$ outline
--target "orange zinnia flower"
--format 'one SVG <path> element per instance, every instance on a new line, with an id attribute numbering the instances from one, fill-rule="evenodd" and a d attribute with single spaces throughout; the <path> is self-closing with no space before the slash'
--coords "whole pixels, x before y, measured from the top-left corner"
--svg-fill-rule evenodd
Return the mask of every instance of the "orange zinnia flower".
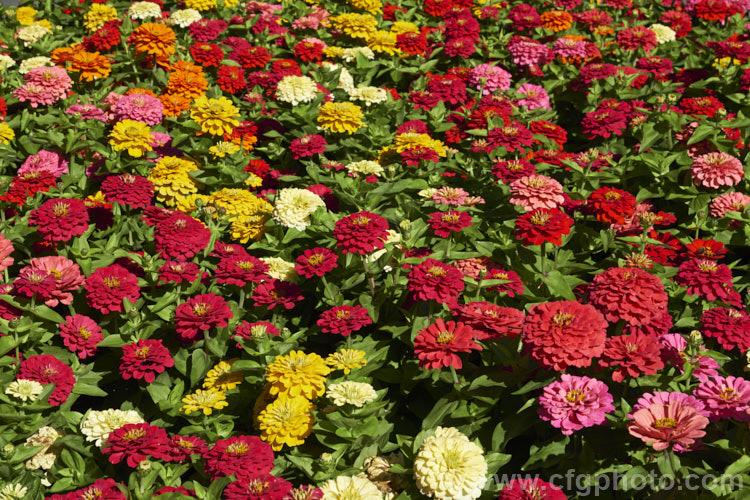
<path id="1" fill-rule="evenodd" d="M 133 31 L 127 42 L 135 45 L 136 53 L 140 54 L 144 53 L 155 56 L 161 59 L 165 59 L 175 52 L 176 35 L 172 29 L 163 24 L 157 23 L 144 23 Z"/>
<path id="2" fill-rule="evenodd" d="M 167 86 L 167 93 L 180 95 L 186 99 L 191 101 L 204 94 L 208 87 L 208 83 L 203 75 L 190 72 L 180 71 L 175 71 L 170 74 Z"/>
<path id="3" fill-rule="evenodd" d="M 84 50 L 81 44 L 76 44 L 70 47 L 61 47 L 54 49 L 50 55 L 50 58 L 53 63 L 59 66 L 63 67 L 78 53 Z"/>
<path id="4" fill-rule="evenodd" d="M 157 97 L 155 93 L 152 90 L 143 88 L 139 88 L 135 87 L 137 88 L 132 88 L 125 92 L 125 95 L 130 95 L 134 94 L 141 95 L 148 95 L 152 97 Z"/>
<path id="5" fill-rule="evenodd" d="M 550 11 L 542 14 L 541 17 L 542 22 L 545 29 L 555 32 L 565 31 L 571 27 L 573 23 L 573 17 L 568 13 L 564 11 Z"/>
<path id="6" fill-rule="evenodd" d="M 111 63 L 108 57 L 101 55 L 97 52 L 80 51 L 71 58 L 71 64 L 70 71 L 76 72 L 80 72 L 79 81 L 85 81 L 89 82 L 101 78 L 106 78 L 111 72 Z"/>
<path id="7" fill-rule="evenodd" d="M 168 117 L 176 117 L 191 108 L 191 101 L 179 94 L 168 94 L 159 95 L 158 99 L 162 102 L 163 108 L 163 114 Z"/>

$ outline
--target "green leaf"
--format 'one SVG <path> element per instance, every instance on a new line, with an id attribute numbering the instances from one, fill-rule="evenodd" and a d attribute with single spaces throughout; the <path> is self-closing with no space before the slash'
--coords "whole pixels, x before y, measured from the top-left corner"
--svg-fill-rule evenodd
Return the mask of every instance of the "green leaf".
<path id="1" fill-rule="evenodd" d="M 744 455 L 728 466 L 723 474 L 730 476 L 742 473 L 750 469 L 750 456 Z"/>
<path id="2" fill-rule="evenodd" d="M 550 271 L 546 277 L 542 276 L 542 280 L 553 294 L 560 296 L 568 300 L 577 300 L 570 285 L 561 272 L 557 270 Z"/>

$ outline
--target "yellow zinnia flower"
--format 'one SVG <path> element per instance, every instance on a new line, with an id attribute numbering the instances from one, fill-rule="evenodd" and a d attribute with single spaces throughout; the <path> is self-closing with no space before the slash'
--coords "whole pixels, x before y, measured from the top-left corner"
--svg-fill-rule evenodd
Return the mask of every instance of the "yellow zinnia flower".
<path id="1" fill-rule="evenodd" d="M 265 223 L 269 220 L 270 216 L 260 215 L 246 216 L 242 215 L 233 217 L 230 229 L 230 234 L 231 238 L 242 243 L 247 243 L 250 239 L 259 240 L 267 230 Z"/>
<path id="2" fill-rule="evenodd" d="M 231 370 L 232 364 L 238 359 L 233 359 L 229 361 L 222 361 L 209 370 L 203 384 L 204 389 L 215 389 L 220 391 L 224 391 L 233 389 L 243 381 L 244 376 L 241 371 L 233 372 Z"/>
<path id="3" fill-rule="evenodd" d="M 185 0 L 185 7 L 190 9 L 194 9 L 200 11 L 206 11 L 211 9 L 217 6 L 216 0 Z"/>
<path id="4" fill-rule="evenodd" d="M 19 7 L 16 11 L 16 18 L 18 22 L 22 25 L 27 26 L 32 24 L 35 22 L 34 17 L 38 12 L 37 10 L 31 7 L 25 6 L 27 7 Z"/>
<path id="5" fill-rule="evenodd" d="M 393 32 L 381 30 L 370 34 L 367 38 L 368 47 L 375 52 L 386 53 L 391 56 L 401 52 L 397 47 L 397 34 Z"/>
<path id="6" fill-rule="evenodd" d="M 175 206 L 177 200 L 185 197 L 198 191 L 198 182 L 189 175 L 190 171 L 198 170 L 199 168 L 195 163 L 178 157 L 170 156 L 166 156 L 157 162 L 148 177 L 154 186 L 157 200 L 169 206 Z"/>
<path id="7" fill-rule="evenodd" d="M 396 152 L 400 153 L 418 147 L 423 147 L 434 151 L 439 155 L 437 156 L 445 157 L 447 153 L 445 145 L 440 141 L 432 138 L 427 134 L 422 134 L 411 132 L 396 135 L 393 146 Z"/>
<path id="8" fill-rule="evenodd" d="M 12 139 L 13 140 L 15 136 L 15 133 L 11 127 L 6 123 L 0 121 L 0 143 L 8 145 Z"/>
<path id="9" fill-rule="evenodd" d="M 128 153 L 132 156 L 138 158 L 142 156 L 145 152 L 152 151 L 151 140 L 151 131 L 149 126 L 143 123 L 134 120 L 124 119 L 116 124 L 110 134 L 110 143 L 116 151 L 127 149 Z"/>
<path id="10" fill-rule="evenodd" d="M 301 351 L 291 351 L 287 356 L 277 356 L 274 362 L 267 366 L 265 377 L 271 385 L 269 392 L 272 396 L 283 393 L 291 397 L 302 396 L 311 400 L 321 396 L 325 393 L 325 378 L 331 370 L 320 356 L 314 353 L 306 354 Z"/>
<path id="11" fill-rule="evenodd" d="M 347 13 L 329 18 L 336 29 L 341 30 L 348 35 L 354 38 L 361 38 L 365 39 L 377 30 L 377 19 L 371 15 L 351 13 Z"/>
<path id="12" fill-rule="evenodd" d="M 349 102 L 327 102 L 322 105 L 319 111 L 317 119 L 322 128 L 338 133 L 346 132 L 352 134 L 357 130 L 363 126 L 362 119 L 364 115 L 360 107 Z"/>
<path id="13" fill-rule="evenodd" d="M 230 155 L 235 153 L 240 150 L 240 146 L 231 142 L 221 141 L 209 148 L 209 152 L 216 158 L 222 158 L 228 154 Z"/>
<path id="14" fill-rule="evenodd" d="M 219 410 L 227 406 L 225 392 L 213 388 L 205 391 L 199 389 L 193 394 L 188 395 L 181 400 L 185 405 L 179 409 L 187 414 L 198 411 L 202 411 L 206 415 L 211 415 L 214 409 Z"/>
<path id="15" fill-rule="evenodd" d="M 270 213 L 274 208 L 265 200 L 256 196 L 249 191 L 241 189 L 231 188 L 224 188 L 211 194 L 210 201 L 217 209 L 223 209 L 228 216 L 236 215 L 253 216 L 262 211 Z"/>
<path id="16" fill-rule="evenodd" d="M 191 110 L 191 118 L 199 125 L 204 133 L 209 133 L 212 135 L 222 135 L 231 133 L 235 127 L 239 126 L 239 109 L 233 105 L 231 101 L 223 96 L 218 99 L 209 99 L 204 95 L 196 99 Z"/>
<path id="17" fill-rule="evenodd" d="M 119 18 L 115 8 L 106 4 L 92 4 L 91 9 L 84 14 L 84 26 L 89 33 L 93 33 L 103 26 L 105 22 Z"/>
<path id="18" fill-rule="evenodd" d="M 314 418 L 311 411 L 314 407 L 311 402 L 303 397 L 289 397 L 281 396 L 265 408 L 258 417 L 258 425 L 261 432 L 261 439 L 269 443 L 275 451 L 281 450 L 284 445 L 291 447 L 303 444 L 306 437 L 312 433 Z"/>
<path id="19" fill-rule="evenodd" d="M 381 0 L 348 0 L 350 4 L 354 7 L 358 9 L 364 10 L 372 14 L 380 14 L 382 11 L 382 4 Z"/>
<path id="20" fill-rule="evenodd" d="M 368 364 L 365 358 L 366 354 L 364 351 L 351 349 L 342 349 L 334 353 L 331 353 L 326 359 L 326 363 L 333 369 L 342 370 L 348 375 L 352 369 L 358 369 Z"/>

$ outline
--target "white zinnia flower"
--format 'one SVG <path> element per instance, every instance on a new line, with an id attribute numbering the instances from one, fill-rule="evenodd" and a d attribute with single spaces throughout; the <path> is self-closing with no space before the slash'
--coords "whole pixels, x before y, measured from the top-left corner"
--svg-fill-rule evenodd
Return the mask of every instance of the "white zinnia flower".
<path id="1" fill-rule="evenodd" d="M 437 193 L 438 189 L 434 188 L 429 188 L 421 190 L 416 194 L 422 198 L 426 199 L 430 199 L 436 193 Z"/>
<path id="2" fill-rule="evenodd" d="M 369 480 L 365 478 L 357 476 L 341 476 L 327 481 L 319 488 L 323 491 L 323 500 L 382 500 L 383 496 L 375 484 Z"/>
<path id="3" fill-rule="evenodd" d="M 653 31 L 656 35 L 657 43 L 660 44 L 676 40 L 676 32 L 671 28 L 667 26 L 660 24 L 654 24 L 648 28 Z"/>
<path id="4" fill-rule="evenodd" d="M 25 402 L 28 400 L 32 402 L 36 400 L 37 396 L 43 392 L 43 386 L 39 382 L 25 379 L 19 379 L 10 383 L 4 392 Z"/>
<path id="5" fill-rule="evenodd" d="M 488 468 L 481 449 L 455 428 L 446 428 L 438 427 L 435 432 L 435 436 L 427 438 L 422 445 L 414 461 L 414 475 L 418 488 L 423 495 L 440 500 L 472 500 L 479 497 L 486 482 L 486 476 Z"/>
<path id="6" fill-rule="evenodd" d="M 93 442 L 100 447 L 106 442 L 110 433 L 119 428 L 127 424 L 145 423 L 145 421 L 136 411 L 132 410 L 123 411 L 118 409 L 109 409 L 101 411 L 91 410 L 88 415 L 81 423 L 80 427 L 82 434 L 86 436 L 87 441 Z"/>
<path id="7" fill-rule="evenodd" d="M 308 190 L 297 188 L 286 188 L 279 191 L 275 204 L 273 215 L 274 220 L 283 226 L 288 227 L 294 227 L 302 232 L 310 223 L 310 215 L 319 207 L 326 207 L 322 198 Z"/>
<path id="8" fill-rule="evenodd" d="M 127 15 L 132 19 L 136 19 L 140 20 L 150 18 L 156 18 L 161 17 L 161 9 L 158 4 L 148 1 L 142 1 L 131 4 Z"/>
<path id="9" fill-rule="evenodd" d="M 289 282 L 296 282 L 298 278 L 298 275 L 295 269 L 295 264 L 278 257 L 263 257 L 260 259 L 269 265 L 269 271 L 266 273 L 273 278 Z"/>
<path id="10" fill-rule="evenodd" d="M 17 483 L 12 483 L 10 484 L 6 484 L 0 491 L 0 500 L 19 500 L 24 499 L 27 492 L 27 488 Z"/>
<path id="11" fill-rule="evenodd" d="M 5 54 L 0 54 L 0 70 L 4 70 L 9 68 L 15 65 L 16 63 L 14 59 L 9 56 Z"/>
<path id="12" fill-rule="evenodd" d="M 369 60 L 373 60 L 375 56 L 373 51 L 368 47 L 363 46 L 359 47 L 348 48 L 344 49 L 342 53 L 341 58 L 347 62 L 351 62 L 356 60 L 358 54 L 362 54 L 366 58 Z"/>
<path id="13" fill-rule="evenodd" d="M 18 39 L 23 41 L 25 46 L 38 41 L 46 35 L 52 33 L 50 29 L 38 23 L 31 24 L 32 25 L 19 29 L 16 34 Z"/>
<path id="14" fill-rule="evenodd" d="M 37 67 L 50 66 L 52 65 L 50 58 L 45 56 L 38 56 L 23 60 L 20 65 L 18 71 L 21 74 L 26 74 L 32 69 Z"/>
<path id="15" fill-rule="evenodd" d="M 311 102 L 316 97 L 318 90 L 314 80 L 306 76 L 296 76 L 290 75 L 282 78 L 277 85 L 275 96 L 279 101 L 289 103 L 295 106 L 301 103 Z"/>
<path id="16" fill-rule="evenodd" d="M 34 446 L 45 446 L 35 454 L 31 459 L 27 460 L 25 464 L 26 468 L 31 470 L 42 469 L 47 470 L 51 468 L 54 462 L 57 457 L 57 453 L 47 453 L 48 450 L 58 438 L 64 436 L 53 428 L 46 426 L 39 429 L 37 433 L 26 439 L 25 446 L 29 447 Z"/>
<path id="17" fill-rule="evenodd" d="M 336 406 L 342 406 L 346 404 L 351 404 L 357 407 L 361 407 L 365 404 L 373 401 L 377 398 L 377 394 L 372 385 L 368 383 L 346 381 L 336 384 L 331 384 L 326 391 L 326 396 L 333 401 Z"/>
<path id="18" fill-rule="evenodd" d="M 350 98 L 355 101 L 359 100 L 364 102 L 367 107 L 373 104 L 381 103 L 387 101 L 387 94 L 386 90 L 378 87 L 366 86 L 360 86 L 350 91 Z"/>
<path id="19" fill-rule="evenodd" d="M 194 9 L 188 9 L 190 8 L 176 11 L 169 18 L 169 22 L 182 28 L 187 28 L 193 23 L 198 21 L 202 19 L 200 12 Z"/>
<path id="20" fill-rule="evenodd" d="M 380 176 L 384 171 L 383 167 L 378 163 L 374 161 L 368 160 L 362 160 L 364 161 L 353 162 L 346 165 L 347 172 L 355 173 L 365 175 L 365 176 L 370 175 Z"/>

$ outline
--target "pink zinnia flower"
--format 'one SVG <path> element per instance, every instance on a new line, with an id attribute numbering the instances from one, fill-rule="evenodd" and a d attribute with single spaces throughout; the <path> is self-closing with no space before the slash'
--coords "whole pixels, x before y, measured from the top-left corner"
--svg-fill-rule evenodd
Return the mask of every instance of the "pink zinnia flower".
<path id="1" fill-rule="evenodd" d="M 744 175 L 744 169 L 742 163 L 736 158 L 728 154 L 721 152 L 712 152 L 695 158 L 691 167 L 691 171 L 695 185 L 713 188 L 719 188 L 722 186 L 733 186 L 739 183 L 742 179 Z"/>
<path id="2" fill-rule="evenodd" d="M 658 338 L 663 347 L 662 354 L 664 360 L 669 362 L 683 373 L 685 364 L 689 362 L 695 365 L 692 373 L 699 381 L 704 382 L 718 375 L 718 371 L 719 365 L 717 361 L 707 356 L 698 356 L 693 360 L 688 360 L 687 355 L 685 351 L 687 347 L 687 340 L 682 336 L 678 334 L 664 334 Z M 706 350 L 704 347 L 700 350 Z"/>
<path id="3" fill-rule="evenodd" d="M 583 41 L 570 38 L 560 38 L 555 41 L 552 48 L 553 52 L 556 56 L 567 58 L 580 58 L 585 59 L 587 56 L 586 45 Z"/>
<path id="4" fill-rule="evenodd" d="M 513 63 L 522 66 L 542 66 L 552 59 L 553 55 L 551 49 L 537 41 L 526 38 L 515 41 L 512 40 L 508 45 L 508 50 L 511 55 Z"/>
<path id="5" fill-rule="evenodd" d="M 711 379 L 703 381 L 694 391 L 693 395 L 704 403 L 711 420 L 734 419 L 741 421 L 749 421 L 750 417 L 747 412 L 750 407 L 750 381 L 740 377 L 731 376 L 727 377 L 716 376 Z"/>
<path id="6" fill-rule="evenodd" d="M 13 253 L 14 249 L 11 241 L 4 236 L 5 235 L 0 234 L 0 273 L 6 269 L 13 264 L 14 258 L 9 256 Z"/>
<path id="7" fill-rule="evenodd" d="M 482 95 L 488 95 L 498 90 L 505 91 L 510 87 L 511 81 L 511 74 L 504 70 L 494 65 L 485 63 L 471 69 L 469 77 L 469 84 L 478 90 L 482 89 Z"/>
<path id="8" fill-rule="evenodd" d="M 99 326 L 94 320 L 87 316 L 76 314 L 72 316 L 66 316 L 65 323 L 60 325 L 60 335 L 63 340 L 64 345 L 71 351 L 76 354 L 82 359 L 94 355 L 97 351 L 97 344 L 102 341 L 104 337 Z"/>
<path id="9" fill-rule="evenodd" d="M 545 89 L 541 86 L 527 83 L 528 84 L 523 84 L 518 88 L 517 93 L 523 95 L 524 97 L 516 101 L 519 106 L 526 106 L 528 110 L 541 109 L 551 109 L 549 96 Z"/>
<path id="10" fill-rule="evenodd" d="M 680 445 L 685 449 L 694 443 L 696 439 L 705 436 L 705 428 L 709 422 L 708 418 L 701 415 L 693 407 L 685 406 L 679 402 L 674 402 L 669 404 L 651 404 L 648 408 L 640 409 L 633 414 L 634 422 L 628 423 L 628 430 L 630 434 L 641 439 L 646 443 L 652 443 L 654 450 L 665 450 L 671 445 Z"/>
<path id="11" fill-rule="evenodd" d="M 744 212 L 747 206 L 750 205 L 750 197 L 740 192 L 733 192 L 729 193 L 726 193 L 719 196 L 711 201 L 709 212 L 712 217 L 721 217 L 725 216 L 727 212 Z"/>
<path id="12" fill-rule="evenodd" d="M 559 205 L 565 202 L 564 192 L 561 184 L 552 178 L 540 175 L 533 174 L 514 181 L 510 184 L 511 193 L 510 202 L 523 208 L 528 211 L 540 208 L 555 208 Z"/>
<path id="13" fill-rule="evenodd" d="M 42 150 L 37 153 L 28 157 L 18 170 L 17 175 L 21 175 L 34 172 L 48 172 L 56 178 L 60 177 L 63 173 L 68 173 L 68 163 L 60 153 L 46 150 Z"/>
<path id="14" fill-rule="evenodd" d="M 679 392 L 656 391 L 653 393 L 646 393 L 641 396 L 633 407 L 633 411 L 644 409 L 648 409 L 652 404 L 667 405 L 675 403 L 679 403 L 686 407 L 693 407 L 700 415 L 708 417 L 710 413 L 706 411 L 705 406 L 700 400 L 691 395 Z M 633 418 L 631 413 L 627 418 Z"/>
<path id="15" fill-rule="evenodd" d="M 12 93 L 21 102 L 28 102 L 34 109 L 42 105 L 52 105 L 60 99 L 60 95 L 50 90 L 35 84 L 28 83 L 23 85 Z"/>
<path id="16" fill-rule="evenodd" d="M 561 429 L 563 434 L 570 435 L 583 428 L 603 424 L 606 420 L 606 414 L 616 409 L 612 404 L 614 398 L 608 391 L 607 385 L 598 380 L 584 376 L 574 376 L 562 373 L 560 381 L 553 382 L 544 388 L 543 394 L 539 398 L 540 407 L 538 411 L 540 418 L 546 421 L 550 421 L 552 426 Z"/>
<path id="17" fill-rule="evenodd" d="M 712 260 L 704 259 L 692 259 L 681 264 L 675 281 L 678 285 L 687 287 L 687 295 L 699 295 L 710 301 L 721 300 L 740 308 L 741 304 L 739 296 L 733 287 L 731 270 L 727 265 L 718 263 Z"/>
<path id="18" fill-rule="evenodd" d="M 55 283 L 55 288 L 51 293 L 51 297 L 46 300 L 45 304 L 50 307 L 54 307 L 61 303 L 65 305 L 70 305 L 73 301 L 72 291 L 78 290 L 84 283 L 85 279 L 81 272 L 80 267 L 74 262 L 62 256 L 45 256 L 47 257 L 32 258 L 30 262 L 30 268 L 53 276 Z"/>
<path id="19" fill-rule="evenodd" d="M 124 96 L 118 100 L 115 106 L 113 106 L 116 119 L 120 121 L 124 119 L 129 119 L 145 123 L 152 126 L 161 123 L 163 116 L 163 106 L 160 100 L 151 96 L 142 94 L 133 94 Z"/>
<path id="20" fill-rule="evenodd" d="M 443 204 L 457 206 L 462 206 L 470 194 L 463 189 L 445 186 L 437 190 L 430 198 L 430 200 L 438 204 Z"/>

